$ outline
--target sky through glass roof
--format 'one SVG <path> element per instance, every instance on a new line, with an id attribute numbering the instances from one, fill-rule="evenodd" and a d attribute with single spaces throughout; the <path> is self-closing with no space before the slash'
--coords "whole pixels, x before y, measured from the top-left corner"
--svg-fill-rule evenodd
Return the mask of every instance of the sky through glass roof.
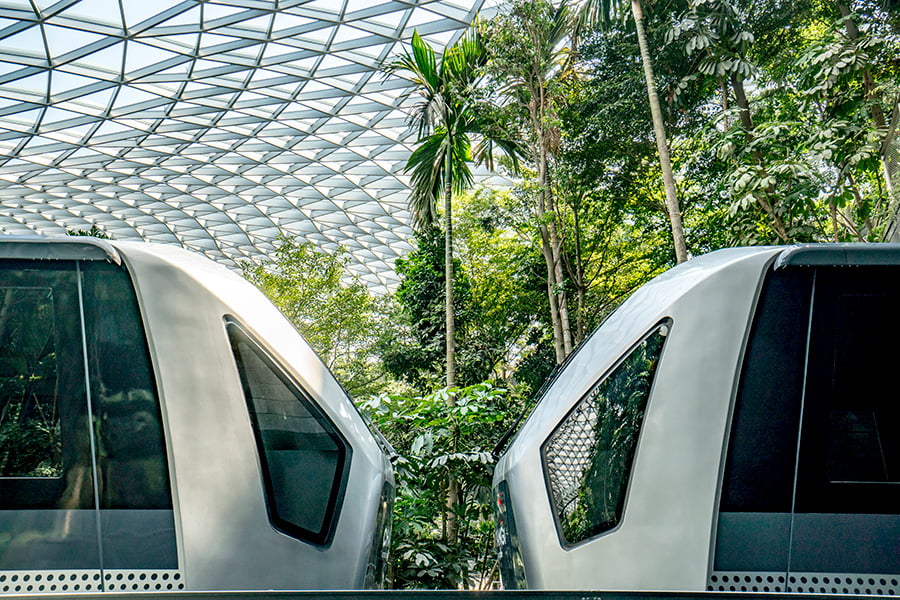
<path id="1" fill-rule="evenodd" d="M 395 55 L 416 28 L 430 42 L 443 45 L 471 21 L 483 0 L 242 0 L 223 2 L 188 0 L 6 0 L 0 10 L 0 233 L 52 235 L 96 226 L 116 239 L 137 239 L 182 245 L 228 264 L 270 253 L 278 233 L 292 234 L 326 248 L 345 246 L 353 258 L 351 269 L 374 288 L 395 283 L 393 260 L 409 248 L 408 178 L 400 173 L 413 140 L 400 100 L 407 84 L 403 79 L 384 79 L 378 66 Z"/>

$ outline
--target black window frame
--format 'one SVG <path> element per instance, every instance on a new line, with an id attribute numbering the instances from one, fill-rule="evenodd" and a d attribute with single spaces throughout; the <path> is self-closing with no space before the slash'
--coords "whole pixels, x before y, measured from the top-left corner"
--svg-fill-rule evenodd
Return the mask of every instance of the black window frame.
<path id="1" fill-rule="evenodd" d="M 710 561 L 712 571 L 802 573 L 900 573 L 900 560 L 892 562 L 895 553 L 883 549 L 894 548 L 900 520 L 900 483 L 897 479 L 898 444 L 891 444 L 892 476 L 880 482 L 853 475 L 853 467 L 864 473 L 869 454 L 841 453 L 848 460 L 838 468 L 851 475 L 833 480 L 830 473 L 828 447 L 835 439 L 830 428 L 831 412 L 875 410 L 894 397 L 888 376 L 880 378 L 854 396 L 839 388 L 866 375 L 839 358 L 840 351 L 883 374 L 899 353 L 886 335 L 880 346 L 870 340 L 881 340 L 879 325 L 889 326 L 900 290 L 900 265 L 871 263 L 850 267 L 832 264 L 767 266 L 740 363 L 739 379 L 732 400 L 723 452 Z M 874 352 L 884 348 L 886 360 L 870 361 L 861 349 Z M 778 391 L 775 403 L 760 392 L 770 389 Z M 859 298 L 855 313 L 841 302 Z M 777 287 L 794 290 L 788 296 L 780 297 Z M 900 408 L 890 406 L 889 418 L 900 414 Z M 763 443 L 765 436 L 776 436 L 776 443 Z M 882 458 L 886 471 L 889 463 L 882 446 Z M 750 417 L 741 425 L 742 412 Z"/>
<path id="2" fill-rule="evenodd" d="M 615 363 L 602 373 L 556 425 L 540 446 L 541 463 L 545 489 L 553 517 L 556 532 L 561 546 L 567 550 L 580 546 L 616 530 L 620 527 L 626 513 L 634 469 L 636 463 L 646 415 L 654 392 L 659 363 L 663 360 L 667 343 L 672 333 L 674 323 L 672 317 L 665 317 L 650 328 L 624 352 L 618 357 Z M 625 470 L 620 504 L 617 508 L 617 521 L 612 527 L 594 532 L 584 538 L 571 542 L 566 538 L 552 489 L 547 457 L 547 449 L 551 441 L 571 415 L 589 398 L 593 395 L 599 386 L 609 379 L 641 345 L 649 340 L 656 333 L 663 337 L 644 403 L 642 416 L 638 426 L 633 448 Z"/>
<path id="3" fill-rule="evenodd" d="M 270 523 L 278 531 L 293 538 L 326 548 L 332 543 L 342 507 L 347 486 L 352 455 L 352 446 L 336 424 L 323 411 L 310 393 L 292 377 L 269 350 L 244 326 L 233 317 L 229 315 L 224 318 L 227 338 L 239 377 L 251 427 L 256 445 L 265 498 L 266 508 Z M 338 458 L 332 483 L 325 509 L 322 527 L 317 532 L 298 525 L 278 515 L 276 493 L 266 455 L 266 448 L 260 430 L 250 391 L 243 368 L 238 359 L 235 334 L 251 347 L 257 356 L 306 409 L 338 448 Z"/>

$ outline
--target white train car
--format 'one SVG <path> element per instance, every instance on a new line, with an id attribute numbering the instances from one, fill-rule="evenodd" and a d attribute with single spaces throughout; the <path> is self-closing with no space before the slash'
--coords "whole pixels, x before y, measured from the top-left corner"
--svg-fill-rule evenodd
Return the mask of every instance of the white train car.
<path id="1" fill-rule="evenodd" d="M 257 289 L 227 269 L 189 252 L 165 246 L 70 237 L 61 239 L 0 237 L 0 594 L 194 590 L 279 590 L 377 587 L 383 574 L 393 494 L 393 474 L 386 444 L 369 429 L 342 388 L 297 331 Z"/>
<path id="2" fill-rule="evenodd" d="M 900 593 L 900 401 L 896 376 L 900 367 L 900 347 L 892 338 L 900 304 L 900 245 L 872 244 L 747 248 L 718 251 L 680 265 L 642 287 L 596 330 L 560 371 L 500 459 L 495 472 L 502 571 L 507 588 L 596 590 L 777 592 L 896 595 Z"/>

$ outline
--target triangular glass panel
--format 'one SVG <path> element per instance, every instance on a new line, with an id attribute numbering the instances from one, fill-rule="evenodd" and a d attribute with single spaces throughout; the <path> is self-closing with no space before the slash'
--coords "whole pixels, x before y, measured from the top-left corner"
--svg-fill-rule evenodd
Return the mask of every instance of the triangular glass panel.
<path id="1" fill-rule="evenodd" d="M 46 96 L 48 90 L 47 85 L 49 80 L 49 76 L 48 72 L 43 72 L 36 74 L 8 82 L 5 87 L 18 91 L 26 92 L 31 95 L 43 97 Z"/>
<path id="2" fill-rule="evenodd" d="M 276 13 L 273 28 L 274 37 L 280 37 L 280 33 L 286 30 L 291 30 L 297 28 L 303 27 L 316 22 L 312 19 L 292 14 L 281 12 Z"/>
<path id="3" fill-rule="evenodd" d="M 285 57 L 285 60 L 289 55 L 301 52 L 298 48 L 282 44 L 274 43 L 268 43 L 264 51 L 262 62 L 264 64 L 270 64 L 277 61 L 277 57 Z M 297 64 L 305 61 L 308 63 L 312 62 L 316 59 L 315 58 L 301 59 L 296 63 L 292 63 L 292 66 L 296 67 L 298 66 L 302 67 L 302 64 Z"/>
<path id="4" fill-rule="evenodd" d="M 79 17 L 84 20 L 91 22 L 97 21 L 110 24 L 117 28 L 121 29 L 121 14 L 118 5 L 110 0 L 81 0 L 74 3 L 59 14 L 65 17 Z"/>
<path id="5" fill-rule="evenodd" d="M 78 113 L 60 109 L 52 106 L 49 106 L 45 113 L 41 123 L 42 127 L 47 126 L 59 125 L 61 122 L 76 120 L 84 117 Z"/>
<path id="6" fill-rule="evenodd" d="M 264 50 L 264 44 L 259 43 L 259 44 L 248 45 L 243 47 L 232 50 L 226 53 L 226 56 L 233 56 L 246 60 L 253 61 L 255 62 L 257 58 Z"/>
<path id="7" fill-rule="evenodd" d="M 2 44 L 4 51 L 11 54 L 20 54 L 45 57 L 45 53 L 43 36 L 39 27 L 35 24 L 22 31 L 9 36 L 0 40 Z"/>
<path id="8" fill-rule="evenodd" d="M 210 2 L 206 2 L 204 5 L 204 24 L 214 20 L 234 15 L 246 10 L 246 8 L 234 6 L 230 6 L 223 4 L 218 4 Z"/>
<path id="9" fill-rule="evenodd" d="M 228 36 L 204 32 L 201 39 L 201 47 L 200 54 L 204 56 L 209 56 L 214 53 L 228 51 L 234 46 L 240 47 L 242 44 L 246 44 L 246 41 L 233 36 Z"/>
<path id="10" fill-rule="evenodd" d="M 341 7 L 340 3 L 336 2 L 333 0 L 312 0 L 303 4 L 303 8 L 306 10 L 322 11 L 328 13 L 337 14 Z"/>
<path id="11" fill-rule="evenodd" d="M 268 31 L 273 18 L 271 13 L 260 16 L 246 19 L 234 25 L 236 28 L 247 29 L 260 33 L 264 33 Z"/>
<path id="12" fill-rule="evenodd" d="M 20 25 L 21 21 L 12 19 L 0 18 L 0 38 L 2 38 L 4 30 L 9 27 L 16 25 Z"/>
<path id="13" fill-rule="evenodd" d="M 5 78 L 6 75 L 14 73 L 24 68 L 21 64 L 8 62 L 0 61 L 0 77 Z M 1 40 L 0 44 L 2 44 Z"/>
<path id="14" fill-rule="evenodd" d="M 114 111 L 120 108 L 152 100 L 156 100 L 160 97 L 127 85 L 122 85 L 116 98 Z"/>
<path id="15" fill-rule="evenodd" d="M 335 28 L 327 26 L 319 29 L 309 31 L 301 33 L 294 37 L 298 39 L 313 42 L 318 45 L 322 45 L 324 51 L 324 45 L 330 41 Z M 334 4 L 333 0 L 329 0 L 329 4 Z"/>
<path id="16" fill-rule="evenodd" d="M 200 33 L 186 33 L 161 36 L 148 36 L 140 38 L 145 44 L 157 47 L 172 52 L 186 55 L 190 55 L 194 52 Z"/>
<path id="17" fill-rule="evenodd" d="M 182 0 L 153 0 L 152 2 L 144 1 L 126 1 L 121 3 L 124 11 L 125 22 L 128 29 L 132 29 L 137 25 L 165 11 L 178 5 Z"/>
<path id="18" fill-rule="evenodd" d="M 55 70 L 51 72 L 51 95 L 55 97 L 60 95 L 64 95 L 68 97 L 74 97 L 69 92 L 76 92 L 80 89 L 86 89 L 87 92 L 91 92 L 90 86 L 94 86 L 98 83 L 98 79 L 70 73 L 60 70 Z"/>
<path id="19" fill-rule="evenodd" d="M 105 114 L 110 101 L 116 88 L 113 87 L 93 93 L 85 95 L 72 100 L 61 103 L 57 106 L 70 110 L 75 110 L 89 114 L 99 116 Z"/>
<path id="20" fill-rule="evenodd" d="M 45 24 L 44 29 L 51 57 L 55 59 L 74 50 L 79 49 L 101 40 L 106 36 L 75 29 Z"/>
<path id="21" fill-rule="evenodd" d="M 197 4 L 192 2 L 182 2 L 182 6 L 191 7 L 183 12 L 179 12 L 170 18 L 156 25 L 154 29 L 173 27 L 183 25 L 199 26 L 201 19 L 201 8 Z"/>
<path id="22" fill-rule="evenodd" d="M 420 8 L 413 10 L 408 21 L 407 21 L 406 26 L 407 30 L 411 32 L 412 28 L 419 27 L 425 24 L 431 23 L 440 19 L 440 17 L 432 12 Z"/>
<path id="23" fill-rule="evenodd" d="M 87 55 L 79 59 L 76 64 L 84 66 L 92 70 L 97 70 L 115 73 L 120 73 L 122 69 L 122 56 L 125 46 L 125 42 L 119 42 L 107 48 Z M 103 76 L 99 72 L 97 76 Z"/>
<path id="24" fill-rule="evenodd" d="M 125 70 L 126 74 L 131 74 L 174 58 L 180 58 L 179 54 L 175 53 L 142 43 L 132 41 L 126 45 L 126 57 Z"/>

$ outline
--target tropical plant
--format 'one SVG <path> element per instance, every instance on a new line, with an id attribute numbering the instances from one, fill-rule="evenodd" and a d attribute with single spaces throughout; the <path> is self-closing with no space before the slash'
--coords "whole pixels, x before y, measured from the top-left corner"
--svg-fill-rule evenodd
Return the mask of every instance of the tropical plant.
<path id="1" fill-rule="evenodd" d="M 515 143 L 504 137 L 492 135 L 492 129 L 474 105 L 477 99 L 476 89 L 485 58 L 479 27 L 475 26 L 440 55 L 415 31 L 409 48 L 384 68 L 391 74 L 405 73 L 410 75 L 419 99 L 410 114 L 410 122 L 418 131 L 418 146 L 407 161 L 406 170 L 411 173 L 411 191 L 410 204 L 417 228 L 432 226 L 438 218 L 437 199 L 443 197 L 443 223 L 445 242 L 445 289 L 446 385 L 453 388 L 456 378 L 456 333 L 455 328 L 452 197 L 472 185 L 473 178 L 469 163 L 477 161 L 492 167 L 494 146 L 502 148 L 515 160 L 518 150 Z M 471 136 L 478 136 L 477 146 L 473 149 Z"/>
<path id="2" fill-rule="evenodd" d="M 424 396 L 381 395 L 363 402 L 361 406 L 402 456 L 395 465 L 398 486 L 389 572 L 395 588 L 487 589 L 496 577 L 496 559 L 493 546 L 493 533 L 491 481 L 492 448 L 509 423 L 505 420 L 507 392 L 486 382 L 462 388 L 443 389 Z M 448 481 L 459 481 L 459 499 L 452 506 L 444 502 Z M 452 523 L 461 523 L 456 540 L 451 541 L 449 529 Z"/>
<path id="3" fill-rule="evenodd" d="M 676 191 L 674 173 L 672 167 L 662 108 L 658 97 L 656 79 L 654 71 L 645 27 L 644 8 L 642 0 L 630 0 L 630 13 L 636 30 L 647 93 L 665 193 L 665 203 L 671 229 L 676 259 L 678 263 L 686 261 L 688 257 L 680 206 Z M 581 5 L 576 22 L 576 32 L 599 25 L 607 28 L 616 17 L 623 16 L 627 0 L 587 0 Z"/>
<path id="4" fill-rule="evenodd" d="M 567 44 L 571 21 L 569 6 L 564 0 L 557 7 L 549 0 L 509 0 L 487 26 L 490 54 L 489 71 L 507 111 L 517 116 L 518 136 L 526 140 L 527 156 L 535 173 L 533 185 L 526 186 L 534 201 L 542 251 L 547 267 L 547 291 L 557 364 L 561 362 L 574 348 L 565 286 L 564 261 L 564 248 L 556 198 L 551 179 L 551 156 L 558 149 L 559 141 L 558 119 L 554 104 L 560 93 L 560 85 L 569 56 Z"/>
<path id="5" fill-rule="evenodd" d="M 391 299 L 387 296 L 375 297 L 347 270 L 348 256 L 341 248 L 331 253 L 318 249 L 308 242 L 302 242 L 292 237 L 278 237 L 273 261 L 243 264 L 244 276 L 262 290 L 302 334 L 352 396 L 358 397 L 388 391 L 394 383 L 384 370 L 378 350 L 394 335 Z"/>

